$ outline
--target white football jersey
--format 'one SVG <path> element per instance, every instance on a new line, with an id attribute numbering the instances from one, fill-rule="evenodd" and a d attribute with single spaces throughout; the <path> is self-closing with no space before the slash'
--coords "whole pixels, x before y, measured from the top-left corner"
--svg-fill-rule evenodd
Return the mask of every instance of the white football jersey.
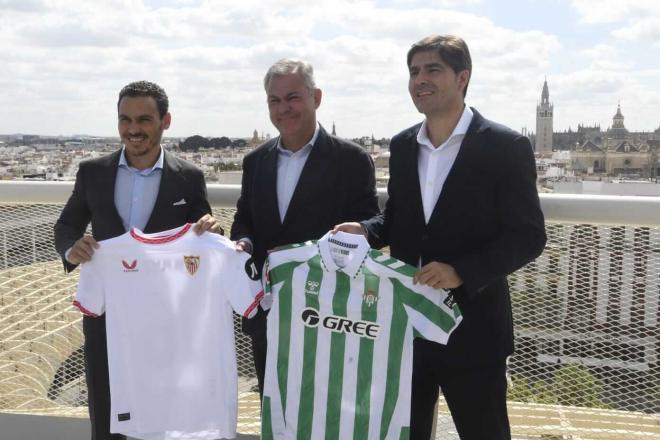
<path id="1" fill-rule="evenodd" d="M 144 234 L 136 230 L 111 239 L 100 241 L 92 259 L 81 266 L 79 285 L 74 304 L 87 315 L 106 315 L 106 325 L 111 398 L 111 432 L 149 440 L 176 439 L 206 440 L 235 437 L 237 418 L 237 374 L 232 310 L 247 317 L 253 316 L 263 293 L 252 261 L 246 253 L 236 251 L 231 241 L 217 234 L 205 233 L 199 236 L 192 231 L 192 225 L 188 224 L 180 228 L 155 234 Z"/>

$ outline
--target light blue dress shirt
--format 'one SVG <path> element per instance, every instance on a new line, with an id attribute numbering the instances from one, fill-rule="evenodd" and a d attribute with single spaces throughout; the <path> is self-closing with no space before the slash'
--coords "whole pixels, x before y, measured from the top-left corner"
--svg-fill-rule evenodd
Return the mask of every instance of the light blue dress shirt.
<path id="1" fill-rule="evenodd" d="M 319 133 L 319 126 L 317 122 L 315 131 L 312 137 L 308 143 L 298 151 L 294 152 L 283 147 L 281 143 L 281 137 L 278 141 L 277 147 L 278 151 L 277 168 L 277 188 L 278 208 L 281 222 L 283 222 L 291 200 L 304 166 L 308 158 Z"/>
<path id="2" fill-rule="evenodd" d="M 162 147 L 159 157 L 153 167 L 143 170 L 139 170 L 128 165 L 125 155 L 125 149 L 121 152 L 114 190 L 114 203 L 126 230 L 133 228 L 144 230 L 153 210 L 159 190 L 164 158 Z"/>

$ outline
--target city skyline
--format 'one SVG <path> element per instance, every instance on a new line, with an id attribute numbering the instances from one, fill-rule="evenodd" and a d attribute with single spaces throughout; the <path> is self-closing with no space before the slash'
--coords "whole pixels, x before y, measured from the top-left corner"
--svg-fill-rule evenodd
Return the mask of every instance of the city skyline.
<path id="1" fill-rule="evenodd" d="M 173 122 L 167 137 L 204 136 L 249 137 L 255 129 L 261 134 L 276 133 L 268 118 L 262 81 L 266 68 L 281 56 L 308 59 L 315 66 L 317 83 L 325 94 L 317 118 L 328 130 L 335 121 L 339 135 L 351 138 L 369 135 L 388 138 L 422 119 L 410 101 L 407 90 L 406 51 L 412 43 L 431 33 L 451 33 L 464 37 L 472 52 L 474 70 L 466 101 L 485 116 L 519 130 L 535 131 L 535 109 L 546 77 L 554 110 L 554 131 L 575 130 L 578 124 L 609 126 L 620 102 L 629 131 L 653 131 L 660 126 L 660 15 L 660 3 L 650 0 L 575 0 L 500 2 L 483 0 L 426 2 L 414 0 L 365 1 L 317 1 L 304 5 L 288 0 L 269 1 L 266 7 L 256 0 L 242 2 L 183 0 L 116 0 L 81 2 L 69 0 L 0 0 L 0 86 L 0 133 L 11 134 L 116 136 L 116 96 L 121 87 L 132 80 L 147 79 L 160 83 L 170 95 Z"/>

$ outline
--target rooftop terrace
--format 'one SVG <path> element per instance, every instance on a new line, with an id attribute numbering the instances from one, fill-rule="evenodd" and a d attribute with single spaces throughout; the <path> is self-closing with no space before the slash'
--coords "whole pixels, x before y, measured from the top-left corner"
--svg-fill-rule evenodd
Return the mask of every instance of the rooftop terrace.
<path id="1" fill-rule="evenodd" d="M 547 194 L 541 196 L 549 240 L 543 256 L 510 277 L 515 324 L 517 352 L 510 360 L 509 408 L 513 435 L 516 439 L 572 440 L 605 439 L 660 439 L 660 331 L 660 198 L 589 196 Z M 65 275 L 53 247 L 52 226 L 72 189 L 72 183 L 0 182 L 0 403 L 0 440 L 38 438 L 16 433 L 65 423 L 78 426 L 86 415 L 86 393 L 82 365 L 80 313 L 70 305 L 77 285 L 77 272 Z M 259 434 L 259 409 L 248 341 L 237 331 L 240 389 L 239 432 L 246 434 Z M 209 185 L 209 197 L 215 213 L 228 231 L 240 188 L 234 185 Z M 456 439 L 445 404 L 440 402 L 437 439 Z M 72 440 L 81 434 L 56 436 L 53 428 L 51 437 Z"/>

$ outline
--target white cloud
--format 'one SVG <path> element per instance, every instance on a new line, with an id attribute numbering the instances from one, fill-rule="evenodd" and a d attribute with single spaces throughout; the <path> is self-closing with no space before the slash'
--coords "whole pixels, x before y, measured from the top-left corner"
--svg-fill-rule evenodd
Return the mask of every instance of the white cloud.
<path id="1" fill-rule="evenodd" d="M 629 65 L 621 60 L 621 54 L 619 49 L 615 46 L 607 44 L 599 44 L 591 48 L 583 50 L 582 53 L 587 59 L 591 58 L 590 68 L 595 71 L 627 71 L 633 68 Z"/>
<path id="2" fill-rule="evenodd" d="M 648 113 L 638 123 L 657 125 L 658 115 L 653 116 L 656 82 L 640 62 L 630 66 L 620 48 L 611 43 L 598 44 L 574 57 L 580 62 L 565 72 L 553 72 L 552 58 L 572 53 L 559 36 L 536 30 L 516 30 L 498 24 L 488 17 L 449 8 L 452 3 L 397 1 L 394 9 L 373 1 L 325 0 L 304 4 L 296 0 L 275 0 L 265 3 L 259 0 L 160 1 L 120 0 L 103 1 L 51 0 L 23 2 L 0 0 L 3 10 L 0 20 L 0 132 L 115 134 L 116 96 L 121 87 L 132 80 L 147 79 L 160 83 L 170 94 L 174 119 L 169 135 L 249 136 L 253 130 L 275 133 L 268 119 L 261 79 L 269 65 L 280 57 L 298 57 L 311 60 L 324 95 L 318 119 L 329 127 L 335 120 L 339 133 L 350 137 L 374 133 L 377 137 L 389 136 L 422 118 L 409 100 L 405 54 L 412 43 L 431 33 L 453 33 L 463 36 L 471 48 L 474 70 L 467 101 L 488 116 L 517 129 L 534 126 L 534 110 L 544 75 L 548 73 L 559 121 L 566 126 L 586 114 L 579 100 L 602 106 L 608 119 L 617 99 L 631 103 L 630 116 L 637 115 L 632 103 Z M 630 38 L 640 38 L 654 30 L 645 28 L 633 35 L 634 26 L 629 26 Z M 586 8 L 587 0 L 572 2 Z M 624 20 L 633 20 L 628 8 Z"/>
<path id="3" fill-rule="evenodd" d="M 581 16 L 583 21 L 589 23 L 612 23 L 642 19 L 651 16 L 660 16 L 660 4 L 655 0 L 572 0 L 572 5 Z"/>
<path id="4" fill-rule="evenodd" d="M 617 29 L 612 33 L 615 37 L 633 41 L 642 40 L 647 40 L 652 42 L 656 47 L 660 47 L 660 14 L 655 17 L 646 17 L 629 24 L 625 27 Z"/>
<path id="5" fill-rule="evenodd" d="M 44 0 L 0 0 L 0 8 L 4 11 L 35 11 L 40 9 L 44 7 Z"/>
<path id="6" fill-rule="evenodd" d="M 614 24 L 618 27 L 611 32 L 614 37 L 629 40 L 636 40 L 649 41 L 660 48 L 660 3 L 656 0 L 572 0 L 572 5 L 580 15 L 583 22 L 589 24 Z"/>

